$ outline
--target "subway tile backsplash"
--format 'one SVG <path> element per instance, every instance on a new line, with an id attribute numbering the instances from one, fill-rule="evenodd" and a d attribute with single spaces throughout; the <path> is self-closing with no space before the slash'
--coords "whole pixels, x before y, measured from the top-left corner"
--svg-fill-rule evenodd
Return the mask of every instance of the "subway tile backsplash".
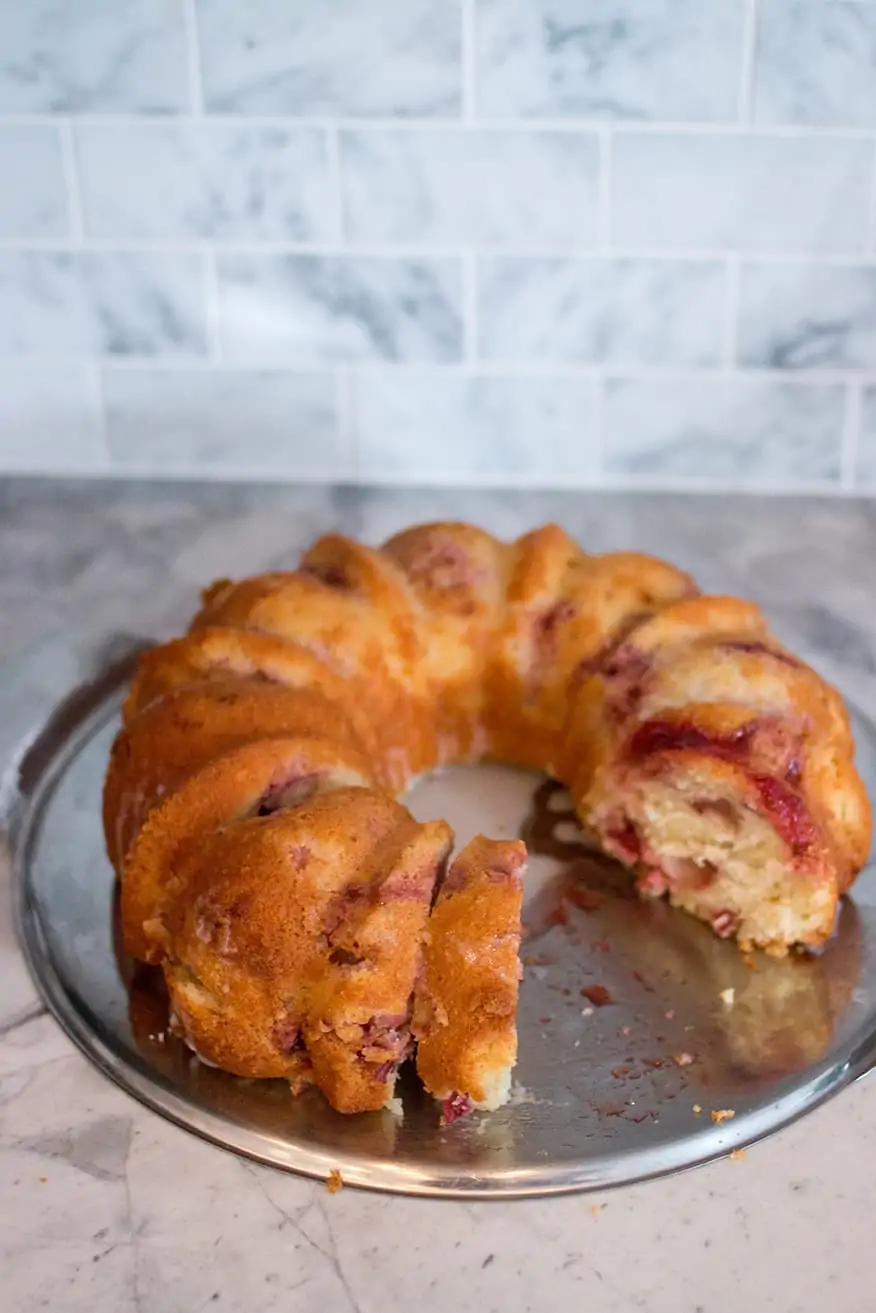
<path id="1" fill-rule="evenodd" d="M 80 0 L 0 0 L 0 471 L 510 485 L 747 487 L 876 492 L 876 0 L 297 0 Z"/>

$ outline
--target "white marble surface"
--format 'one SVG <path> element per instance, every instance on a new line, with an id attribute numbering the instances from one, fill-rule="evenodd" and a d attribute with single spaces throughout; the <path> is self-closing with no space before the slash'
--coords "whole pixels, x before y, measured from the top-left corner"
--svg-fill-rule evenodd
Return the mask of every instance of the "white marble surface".
<path id="1" fill-rule="evenodd" d="M 392 0 L 336 0 L 330 7 L 323 4 L 289 4 L 282 0 L 249 0 L 245 6 L 234 0 L 201 0 L 197 8 L 205 102 L 211 111 L 266 114 L 328 114 L 414 117 L 453 116 L 461 103 L 460 8 L 453 0 L 408 0 L 404 5 Z"/>
<path id="2" fill-rule="evenodd" d="M 743 6 L 740 0 L 712 0 L 708 7 L 696 0 L 574 0 L 477 0 L 477 39 L 478 109 L 486 116 L 573 116 L 705 121 L 731 118 L 735 112 L 741 66 Z"/>
<path id="3" fill-rule="evenodd" d="M 606 465 L 615 474 L 703 479 L 745 486 L 796 486 L 837 483 L 841 466 L 841 444 L 847 398 L 841 386 L 716 379 L 679 385 L 665 380 L 632 380 L 609 383 L 605 399 Z"/>
<path id="4" fill-rule="evenodd" d="M 110 112 L 170 113 L 185 110 L 189 104 L 183 7 L 177 0 L 91 0 L 87 3 L 71 5 L 61 0 L 29 0 L 27 4 L 7 3 L 0 4 L 0 114 Z"/>
<path id="5" fill-rule="evenodd" d="M 746 1154 L 675 1178 L 599 1195 L 505 1204 L 418 1202 L 325 1187 L 249 1164 L 201 1143 L 142 1109 L 95 1073 L 40 1010 L 10 938 L 5 873 L 0 880 L 0 1285 L 3 1307 L 23 1313 L 50 1306 L 74 1313 L 190 1313 L 194 1310 L 389 1313 L 410 1308 L 543 1313 L 565 1307 L 612 1313 L 737 1313 L 742 1304 L 770 1313 L 860 1313 L 871 1306 L 872 1164 L 876 1146 L 876 1079 L 858 1083 L 816 1113 Z M 57 626 L 179 625 L 205 577 L 281 564 L 317 531 L 341 526 L 374 542 L 416 519 L 461 514 L 507 535 L 553 516 L 595 550 L 626 546 L 661 552 L 695 571 L 705 587 L 746 593 L 766 606 L 784 639 L 818 656 L 819 664 L 870 712 L 876 711 L 876 655 L 871 564 L 876 546 L 876 508 L 864 502 L 449 492 L 107 485 L 0 483 L 0 646 L 8 656 Z"/>
<path id="6" fill-rule="evenodd" d="M 63 238 L 68 235 L 69 223 L 67 196 L 58 131 L 53 126 L 31 125 L 7 125 L 0 128 L 0 239 Z"/>
<path id="7" fill-rule="evenodd" d="M 79 125 L 75 137 L 86 234 L 97 238 L 167 240 L 330 241 L 338 237 L 329 172 L 326 132 L 314 127 L 258 127 L 209 121 L 177 123 L 145 122 Z"/>
<path id="8" fill-rule="evenodd" d="M 869 265 L 822 268 L 752 264 L 743 267 L 740 285 L 738 344 L 739 360 L 745 365 L 801 370 L 809 368 L 868 371 L 876 369 L 876 269 Z"/>
<path id="9" fill-rule="evenodd" d="M 614 239 L 619 245 L 667 250 L 728 250 L 787 253 L 862 253 L 868 234 L 872 143 L 866 141 L 753 136 L 742 133 L 641 134 L 633 132 L 615 138 L 612 176 Z"/>
<path id="10" fill-rule="evenodd" d="M 417 129 L 397 130 L 345 130 L 340 133 L 340 159 L 346 232 L 350 241 L 436 243 L 551 245 L 592 248 L 597 239 L 600 162 L 597 137 L 592 133 Z"/>
<path id="11" fill-rule="evenodd" d="M 523 483 L 552 485 L 560 476 L 567 485 L 585 486 L 594 481 L 598 458 L 597 387 L 587 379 L 491 378 L 458 378 L 436 373 L 410 373 L 402 380 L 389 371 L 360 376 L 354 382 L 351 397 L 358 476 L 366 481 L 381 482 Z"/>
<path id="12" fill-rule="evenodd" d="M 521 259 L 493 257 L 479 261 L 479 352 L 484 359 L 507 362 L 572 362 L 630 366 L 700 366 L 717 364 L 721 348 L 725 294 L 725 271 L 718 263 L 689 261 Z"/>
<path id="13" fill-rule="evenodd" d="M 0 251 L 0 355 L 34 357 L 91 357 L 107 355 L 186 356 L 205 354 L 206 346 L 205 310 L 202 297 L 203 267 L 199 256 L 169 253 Z"/>
<path id="14" fill-rule="evenodd" d="M 220 336 L 228 357 L 239 360 L 283 360 L 291 364 L 365 360 L 444 361 L 460 359 L 462 348 L 460 261 L 449 259 L 402 259 L 390 257 L 222 255 L 218 261 Z"/>
<path id="15" fill-rule="evenodd" d="M 876 8 L 867 0 L 831 0 L 827 3 L 814 3 L 810 0 L 766 0 L 760 7 L 754 74 L 754 115 L 759 121 L 769 123 L 873 126 L 876 122 Z"/>

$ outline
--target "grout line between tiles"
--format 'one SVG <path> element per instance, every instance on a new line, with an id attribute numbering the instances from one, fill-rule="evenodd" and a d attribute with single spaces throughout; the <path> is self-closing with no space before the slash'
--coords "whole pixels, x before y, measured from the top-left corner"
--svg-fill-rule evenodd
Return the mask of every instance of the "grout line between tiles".
<path id="1" fill-rule="evenodd" d="M 872 140 L 876 139 L 876 127 L 857 124 L 772 124 L 757 122 L 740 123 L 736 118 L 721 122 L 657 121 L 571 117 L 478 118 L 478 130 L 497 133 L 522 132 L 528 135 L 545 132 L 568 133 L 597 133 L 609 123 L 617 135 L 722 137 L 743 135 L 790 140 L 802 138 Z M 434 131 L 464 132 L 472 126 L 462 117 L 387 118 L 379 117 L 231 114 L 209 112 L 204 117 L 215 123 L 241 127 L 314 128 L 334 126 L 362 131 L 395 131 L 399 132 Z M 76 122 L 86 125 L 143 127 L 147 120 L 144 114 L 76 114 Z M 50 125 L 59 123 L 58 114 L 0 114 L 0 126 Z M 156 128 L 169 123 L 184 123 L 195 115 L 183 115 L 154 120 Z"/>
<path id="2" fill-rule="evenodd" d="M 201 117 L 204 112 L 203 88 L 201 74 L 200 44 L 196 8 L 196 0 L 182 0 L 183 7 L 187 70 L 191 111 L 194 117 Z"/>
<path id="3" fill-rule="evenodd" d="M 622 362 L 594 363 L 537 362 L 522 360 L 459 359 L 455 361 L 399 360 L 361 360 L 347 362 L 361 375 L 404 375 L 438 378 L 471 377 L 542 379 L 624 380 L 628 382 L 665 382 L 680 385 L 699 383 L 771 384 L 786 387 L 813 388 L 845 386 L 853 382 L 876 387 L 876 369 L 853 371 L 834 369 L 797 370 L 757 367 L 746 368 L 675 366 L 648 366 Z M 88 365 L 96 360 L 106 372 L 228 372 L 235 373 L 270 372 L 290 374 L 327 374 L 337 367 L 339 362 L 311 357 L 294 359 L 270 353 L 218 358 L 204 355 L 160 356 L 98 356 L 70 353 L 42 356 L 0 355 L 0 369 L 37 371 Z"/>
<path id="4" fill-rule="evenodd" d="M 867 231 L 865 235 L 865 250 L 870 258 L 876 257 L 876 143 L 874 143 L 871 154 L 870 179 L 867 220 Z"/>
<path id="5" fill-rule="evenodd" d="M 862 388 L 860 383 L 856 381 L 849 384 L 847 390 L 844 426 L 841 440 L 840 475 L 841 486 L 847 490 L 853 490 L 856 480 L 862 418 Z"/>
<path id="6" fill-rule="evenodd" d="M 58 122 L 62 172 L 65 186 L 70 234 L 70 244 L 75 248 L 81 247 L 84 237 L 84 220 L 82 199 L 77 166 L 76 148 L 72 125 L 69 119 L 63 119 Z"/>
<path id="7" fill-rule="evenodd" d="M 607 380 L 603 378 L 595 382 L 593 396 L 593 447 L 591 467 L 591 475 L 598 483 L 605 477 L 607 449 L 606 410 L 606 396 Z"/>
<path id="8" fill-rule="evenodd" d="M 738 120 L 747 127 L 750 123 L 753 105 L 755 80 L 755 63 L 758 25 L 758 0 L 745 0 L 743 19 L 742 42 L 740 70 L 740 79 L 737 108 Z"/>
<path id="9" fill-rule="evenodd" d="M 316 242 L 274 241 L 255 242 L 177 239 L 157 240 L 139 240 L 87 238 L 84 248 L 93 253 L 170 255 L 202 253 L 209 250 L 255 258 L 279 255 L 300 255 L 350 260 L 369 259 L 393 261 L 408 260 L 459 260 L 469 248 L 456 244 L 424 243 L 373 243 L 342 244 L 339 240 Z M 748 263 L 789 266 L 855 268 L 876 266 L 876 248 L 866 254 L 776 250 L 740 250 L 736 248 L 690 248 L 614 246 L 610 253 L 590 246 L 561 246 L 498 243 L 481 247 L 482 255 L 510 260 L 574 260 L 597 263 L 606 259 L 647 261 L 657 264 L 700 264 L 738 259 Z M 58 254 L 83 249 L 69 240 L 0 238 L 0 251 Z"/>

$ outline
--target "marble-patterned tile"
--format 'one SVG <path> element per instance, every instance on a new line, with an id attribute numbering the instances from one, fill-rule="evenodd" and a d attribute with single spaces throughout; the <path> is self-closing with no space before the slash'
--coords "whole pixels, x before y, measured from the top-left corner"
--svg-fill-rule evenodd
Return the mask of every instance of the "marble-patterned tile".
<path id="1" fill-rule="evenodd" d="M 871 266 L 848 266 L 751 264 L 742 267 L 740 287 L 738 337 L 738 359 L 747 366 L 789 369 L 830 368 L 876 370 L 876 270 Z"/>
<path id="2" fill-rule="evenodd" d="M 855 473 L 857 486 L 870 491 L 876 490 L 876 387 L 865 388 L 863 400 L 857 466 Z"/>
<path id="3" fill-rule="evenodd" d="M 103 385 L 110 456 L 112 466 L 155 475 L 179 473 L 217 475 L 341 478 L 350 474 L 340 443 L 335 401 L 336 385 L 331 374 L 295 374 L 267 371 L 137 370 L 104 370 Z"/>
<path id="4" fill-rule="evenodd" d="M 330 5 L 311 0 L 290 4 L 282 0 L 198 0 L 198 17 L 205 100 L 210 111 L 271 114 L 427 117 L 459 115 L 461 97 L 461 25 L 459 0 L 372 0 L 367 5 L 355 0 L 336 0 Z"/>
<path id="5" fill-rule="evenodd" d="M 337 232 L 337 204 L 329 178 L 325 132 L 309 127 L 259 127 L 191 120 L 183 122 L 133 122 L 117 125 L 79 125 L 75 131 L 86 232 L 100 238 L 167 240 L 173 239 L 314 241 L 335 239 Z"/>
<path id="6" fill-rule="evenodd" d="M 179 0 L 91 0 L 86 4 L 73 4 L 58 0 L 10 0 L 0 5 L 0 113 L 80 113 L 103 112 L 172 113 L 184 112 L 190 102 L 187 81 L 183 7 Z"/>
<path id="7" fill-rule="evenodd" d="M 580 259 L 518 258 L 484 258 L 479 264 L 479 350 L 483 358 L 500 361 L 693 366 L 715 364 L 720 354 L 725 284 L 725 269 L 716 262 Z"/>
<path id="8" fill-rule="evenodd" d="M 66 236 L 68 231 L 67 197 L 57 129 L 47 126 L 23 125 L 0 125 L 0 238 L 54 238 Z"/>
<path id="9" fill-rule="evenodd" d="M 187 356 L 203 354 L 206 349 L 202 267 L 200 257 L 161 253 L 33 252 L 0 252 L 0 355 L 44 356 L 135 355 L 158 356 Z"/>
<path id="10" fill-rule="evenodd" d="M 759 5 L 754 71 L 754 93 L 753 110 L 756 120 L 766 123 L 876 125 L 876 5 L 854 0 L 765 0 Z"/>
<path id="11" fill-rule="evenodd" d="M 625 133 L 614 137 L 612 171 L 613 239 L 619 246 L 671 249 L 714 249 L 845 252 L 862 251 L 866 239 L 872 146 L 866 141 L 807 138 L 794 139 L 743 135 Z"/>
<path id="12" fill-rule="evenodd" d="M 610 475 L 722 482 L 734 485 L 768 486 L 834 482 L 838 479 L 845 402 L 844 389 L 838 386 L 795 384 L 736 378 L 678 382 L 670 380 L 612 380 L 607 386 L 605 402 L 605 468 Z"/>
<path id="13" fill-rule="evenodd" d="M 92 382 L 84 368 L 0 367 L 0 472 L 57 472 L 80 473 L 99 472 L 107 468 L 107 454 L 101 431 Z"/>
<path id="14" fill-rule="evenodd" d="M 319 363 L 362 360 L 449 361 L 459 359 L 462 349 L 461 272 L 459 262 L 451 259 L 405 259 L 340 256 L 319 256 L 219 255 L 220 332 L 224 348 L 232 359 Z"/>
<path id="15" fill-rule="evenodd" d="M 452 374 L 395 370 L 358 376 L 354 382 L 354 428 L 357 444 L 359 477 L 368 482 L 534 482 L 555 486 L 583 486 L 594 481 L 596 471 L 595 384 L 587 380 L 563 378 L 471 377 Z"/>
<path id="16" fill-rule="evenodd" d="M 489 117 L 558 116 L 709 121 L 735 118 L 742 53 L 742 0 L 590 0 L 477 0 L 477 95 L 479 112 Z"/>
<path id="17" fill-rule="evenodd" d="M 422 130 L 362 130 L 342 132 L 340 141 L 346 232 L 352 241 L 373 241 L 560 244 L 566 246 L 593 246 L 597 235 L 598 144 L 593 134 L 534 131 Z"/>

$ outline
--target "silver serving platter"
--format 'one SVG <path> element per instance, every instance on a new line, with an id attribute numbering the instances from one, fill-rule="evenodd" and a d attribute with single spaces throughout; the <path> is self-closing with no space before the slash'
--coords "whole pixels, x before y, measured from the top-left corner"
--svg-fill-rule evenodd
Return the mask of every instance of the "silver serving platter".
<path id="1" fill-rule="evenodd" d="M 798 1118 L 869 1069 L 876 1058 L 876 868 L 869 865 L 843 906 L 835 936 L 821 955 L 778 962 L 757 954 L 749 960 L 680 912 L 630 897 L 629 882 L 620 868 L 588 851 L 558 785 L 501 767 L 463 768 L 434 776 L 415 788 L 408 801 L 419 817 L 447 816 L 462 842 L 478 830 L 497 836 L 524 835 L 530 846 L 518 1065 L 511 1104 L 497 1113 L 473 1115 L 442 1129 L 434 1105 L 409 1077 L 402 1078 L 403 1111 L 340 1117 L 314 1092 L 293 1101 L 284 1083 L 243 1081 L 206 1066 L 168 1033 L 160 980 L 122 958 L 115 929 L 114 880 L 104 853 L 100 822 L 101 782 L 126 683 L 142 641 L 124 636 L 93 646 L 68 640 L 44 645 L 6 670 L 0 689 L 0 722 L 8 761 L 4 799 L 19 939 L 39 991 L 55 1017 L 91 1062 L 134 1097 L 169 1119 L 218 1145 L 286 1170 L 321 1178 L 338 1169 L 345 1184 L 412 1194 L 463 1197 L 533 1196 L 614 1186 L 692 1167 L 751 1143 Z M 876 730 L 856 714 L 859 763 L 872 794 L 876 783 Z"/>

